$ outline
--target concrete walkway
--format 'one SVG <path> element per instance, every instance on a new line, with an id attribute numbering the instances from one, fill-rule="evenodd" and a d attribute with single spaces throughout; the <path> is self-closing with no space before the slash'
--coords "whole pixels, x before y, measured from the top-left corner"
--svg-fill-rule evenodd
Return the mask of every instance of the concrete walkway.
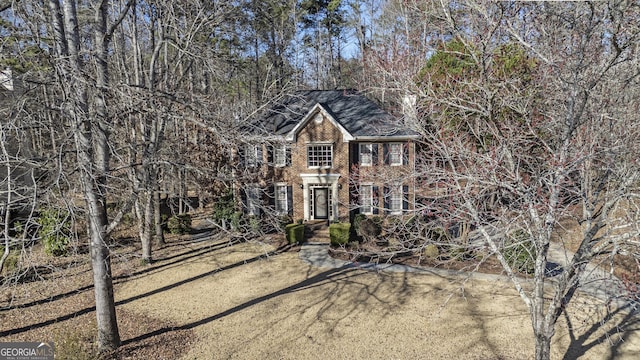
<path id="1" fill-rule="evenodd" d="M 331 257 L 328 252 L 329 244 L 325 242 L 316 242 L 312 241 L 303 244 L 299 253 L 301 260 L 315 267 L 324 268 L 332 268 L 351 267 L 371 271 L 410 272 L 447 277 L 458 277 L 499 281 L 510 281 L 508 277 L 504 275 L 491 274 L 412 266 L 398 264 L 380 263 L 364 263 L 345 261 Z M 588 264 L 580 279 L 581 283 L 579 290 L 601 300 L 606 304 L 613 305 L 617 308 L 624 308 L 634 312 L 640 311 L 640 303 L 625 298 L 624 286 L 620 280 L 608 272 L 593 264 Z M 549 275 L 550 279 L 558 275 L 570 260 L 573 254 L 564 249 L 560 244 L 553 244 L 549 251 L 549 260 L 551 267 Z"/>

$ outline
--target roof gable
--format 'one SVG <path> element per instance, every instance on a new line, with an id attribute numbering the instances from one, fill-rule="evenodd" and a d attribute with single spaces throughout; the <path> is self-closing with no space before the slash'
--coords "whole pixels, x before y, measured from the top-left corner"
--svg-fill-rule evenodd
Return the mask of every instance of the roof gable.
<path id="1" fill-rule="evenodd" d="M 295 125 L 293 129 L 286 134 L 285 140 L 295 142 L 298 132 L 302 129 L 313 119 L 318 115 L 320 115 L 328 119 L 332 125 L 336 127 L 342 133 L 344 142 L 350 141 L 354 139 L 352 135 L 321 105 L 318 103 L 307 113 L 302 120 Z"/>

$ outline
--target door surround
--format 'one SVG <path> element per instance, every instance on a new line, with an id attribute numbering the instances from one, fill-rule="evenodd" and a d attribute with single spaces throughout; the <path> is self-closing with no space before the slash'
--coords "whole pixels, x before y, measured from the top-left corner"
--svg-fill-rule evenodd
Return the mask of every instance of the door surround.
<path id="1" fill-rule="evenodd" d="M 328 204 L 328 212 L 327 217 L 330 221 L 338 219 L 338 180 L 341 175 L 339 174 L 300 174 L 302 181 L 304 208 L 304 220 L 306 221 L 315 219 L 311 213 L 310 208 L 312 192 L 312 188 L 328 188 L 328 197 L 334 200 Z"/>

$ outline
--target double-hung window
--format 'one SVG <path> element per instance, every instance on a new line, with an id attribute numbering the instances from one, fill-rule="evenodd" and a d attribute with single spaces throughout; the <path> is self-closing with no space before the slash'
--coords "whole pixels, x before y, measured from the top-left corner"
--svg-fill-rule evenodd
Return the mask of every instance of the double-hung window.
<path id="1" fill-rule="evenodd" d="M 389 145 L 389 164 L 393 166 L 403 165 L 403 144 L 399 143 L 392 143 L 390 144 Z"/>
<path id="2" fill-rule="evenodd" d="M 283 144 L 277 144 L 279 145 L 274 145 L 273 151 L 273 155 L 274 165 L 278 167 L 282 167 L 287 166 L 287 151 L 288 153 L 287 145 Z"/>
<path id="3" fill-rule="evenodd" d="M 257 186 L 253 185 L 245 189 L 246 195 L 247 205 L 247 211 L 248 215 L 256 215 L 254 216 L 260 215 L 260 190 Z"/>
<path id="4" fill-rule="evenodd" d="M 371 166 L 373 162 L 373 144 L 359 144 L 359 148 L 360 164 L 362 166 Z"/>
<path id="5" fill-rule="evenodd" d="M 311 144 L 307 146 L 307 162 L 309 168 L 331 168 L 333 163 L 333 144 Z"/>
<path id="6" fill-rule="evenodd" d="M 373 214 L 373 185 L 366 185 L 362 184 L 364 185 L 360 185 L 360 191 L 359 195 L 360 201 L 360 213 L 365 214 Z"/>
<path id="7" fill-rule="evenodd" d="M 288 195 L 289 197 L 288 190 L 288 186 L 285 184 L 276 184 L 275 187 L 275 202 L 276 212 L 280 214 L 287 214 L 289 211 L 288 206 L 289 202 Z"/>
<path id="8" fill-rule="evenodd" d="M 389 189 L 389 195 L 388 193 L 389 199 L 388 197 L 389 210 L 391 214 L 401 214 L 403 210 L 403 185 L 392 185 Z"/>
<path id="9" fill-rule="evenodd" d="M 262 150 L 260 145 L 249 144 L 245 146 L 245 162 L 247 167 L 257 167 L 262 161 Z"/>

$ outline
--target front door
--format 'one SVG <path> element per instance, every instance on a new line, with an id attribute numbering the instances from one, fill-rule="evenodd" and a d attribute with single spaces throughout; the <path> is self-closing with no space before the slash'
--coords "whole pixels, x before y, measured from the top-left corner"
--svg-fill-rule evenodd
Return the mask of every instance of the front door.
<path id="1" fill-rule="evenodd" d="M 328 219 L 328 188 L 315 188 L 313 192 L 314 192 L 314 219 Z"/>

